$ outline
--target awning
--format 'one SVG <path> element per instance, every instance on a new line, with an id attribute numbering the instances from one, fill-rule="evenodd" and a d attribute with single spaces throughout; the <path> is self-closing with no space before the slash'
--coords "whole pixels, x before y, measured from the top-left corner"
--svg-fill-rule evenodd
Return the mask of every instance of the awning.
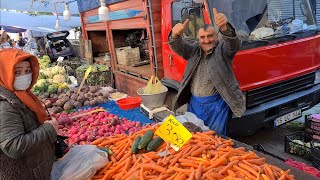
<path id="1" fill-rule="evenodd" d="M 0 3 L 2 9 L 14 10 L 38 12 L 55 12 L 55 8 L 54 4 L 56 4 L 56 8 L 58 13 L 63 13 L 66 4 L 60 3 L 55 3 L 59 0 L 1 0 L 1 5 Z M 70 2 L 69 5 L 69 10 L 71 14 L 79 14 L 77 3 L 76 1 L 68 1 L 68 0 L 64 2 Z"/>
<path id="2" fill-rule="evenodd" d="M 19 33 L 27 31 L 26 30 L 26 29 L 10 26 L 0 26 L 3 30 L 9 33 Z"/>
<path id="3" fill-rule="evenodd" d="M 57 17 L 55 16 L 43 15 L 37 16 L 21 13 L 7 11 L 1 10 L 0 13 L 1 20 L 0 22 L 0 26 L 9 26 L 17 28 L 26 29 L 42 32 L 56 32 L 55 28 L 56 22 Z M 60 30 L 69 30 L 76 27 L 80 27 L 81 25 L 80 17 L 78 17 L 72 16 L 70 21 L 65 21 L 62 16 L 59 16 L 60 26 Z"/>

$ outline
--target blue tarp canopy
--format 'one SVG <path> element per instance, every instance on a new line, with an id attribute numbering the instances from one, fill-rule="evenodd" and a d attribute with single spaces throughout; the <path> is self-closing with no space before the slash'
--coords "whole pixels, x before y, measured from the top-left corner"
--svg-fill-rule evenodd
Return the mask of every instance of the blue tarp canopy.
<path id="1" fill-rule="evenodd" d="M 21 13 L 8 11 L 1 10 L 0 13 L 1 20 L 0 22 L 0 26 L 11 26 L 16 28 L 27 29 L 35 31 L 44 32 L 56 32 L 55 28 L 57 16 L 44 15 L 36 16 L 28 14 Z M 59 16 L 60 24 L 60 30 L 69 30 L 75 27 L 80 27 L 81 25 L 80 17 L 78 17 L 72 16 L 70 21 L 65 21 L 62 16 Z"/>
<path id="2" fill-rule="evenodd" d="M 25 30 L 27 29 L 20 28 L 9 26 L 2 26 L 0 25 L 1 28 L 5 31 L 9 33 L 19 33 L 27 31 Z"/>
<path id="3" fill-rule="evenodd" d="M 54 4 L 56 4 L 56 9 L 58 13 L 63 13 L 64 9 L 65 9 L 65 5 L 62 3 L 56 3 L 58 0 L 1 0 L 1 5 L 0 3 L 2 9 L 15 10 L 25 11 L 40 12 L 50 12 L 54 13 L 55 12 L 55 8 Z M 63 2 L 70 2 L 69 5 L 69 11 L 73 14 L 79 14 L 78 7 L 76 1 L 72 1 L 66 0 Z M 64 1 L 60 1 L 58 2 L 62 2 Z M 1 20 L 3 19 L 1 16 Z M 92 0 L 87 0 L 90 1 Z"/>
<path id="4" fill-rule="evenodd" d="M 94 9 L 100 7 L 100 0 L 77 0 L 77 1 L 79 12 L 82 12 Z M 125 0 L 105 0 L 106 4 L 106 5 L 115 3 L 120 2 Z"/>

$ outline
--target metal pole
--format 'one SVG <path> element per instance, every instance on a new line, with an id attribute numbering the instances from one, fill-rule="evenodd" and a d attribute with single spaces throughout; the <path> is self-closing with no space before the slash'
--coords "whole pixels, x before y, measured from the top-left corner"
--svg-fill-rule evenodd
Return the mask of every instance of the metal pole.
<path id="1" fill-rule="evenodd" d="M 154 27 L 153 20 L 152 11 L 151 0 L 148 0 L 149 12 L 150 19 L 151 29 L 152 42 L 153 46 L 154 53 L 154 57 L 155 73 L 155 74 L 157 78 L 158 71 L 157 56 L 156 47 L 154 33 Z"/>

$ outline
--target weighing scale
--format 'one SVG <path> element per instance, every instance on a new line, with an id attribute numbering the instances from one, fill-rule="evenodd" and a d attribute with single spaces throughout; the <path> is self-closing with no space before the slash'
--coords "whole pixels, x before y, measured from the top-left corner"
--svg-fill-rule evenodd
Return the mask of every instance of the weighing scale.
<path id="1" fill-rule="evenodd" d="M 175 114 L 171 111 L 165 106 L 163 106 L 155 108 L 149 108 L 147 107 L 143 104 L 141 104 L 140 107 L 140 111 L 148 117 L 148 118 L 153 120 L 157 122 L 161 122 L 162 120 L 170 115 L 174 115 Z"/>

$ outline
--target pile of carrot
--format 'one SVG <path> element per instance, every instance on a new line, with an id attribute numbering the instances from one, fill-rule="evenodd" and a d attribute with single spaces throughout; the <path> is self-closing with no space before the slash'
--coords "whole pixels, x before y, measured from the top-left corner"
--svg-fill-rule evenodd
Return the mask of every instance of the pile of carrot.
<path id="1" fill-rule="evenodd" d="M 143 180 L 184 180 L 182 179 L 199 180 L 205 179 L 212 180 L 218 179 L 235 180 L 245 179 L 262 180 L 293 180 L 294 176 L 290 174 L 290 170 L 285 171 L 275 166 L 266 163 L 266 159 L 258 157 L 253 151 L 248 151 L 243 147 L 233 148 L 234 142 L 230 139 L 225 139 L 215 135 L 214 131 L 210 131 L 199 133 L 193 133 L 193 137 L 178 151 L 169 148 L 170 155 L 160 157 L 158 154 L 166 150 L 166 142 L 155 152 L 144 152 L 137 154 L 131 154 L 131 147 L 132 143 L 137 136 L 142 135 L 148 130 L 156 130 L 157 126 L 153 126 L 139 131 L 134 134 L 129 136 L 125 135 L 116 135 L 112 137 L 98 139 L 91 144 L 101 147 L 109 147 L 114 153 L 109 157 L 110 161 L 107 165 L 96 173 L 90 180 L 98 180 L 96 179 L 107 180 L 111 179 L 120 180 L 134 180 L 138 179 Z"/>

